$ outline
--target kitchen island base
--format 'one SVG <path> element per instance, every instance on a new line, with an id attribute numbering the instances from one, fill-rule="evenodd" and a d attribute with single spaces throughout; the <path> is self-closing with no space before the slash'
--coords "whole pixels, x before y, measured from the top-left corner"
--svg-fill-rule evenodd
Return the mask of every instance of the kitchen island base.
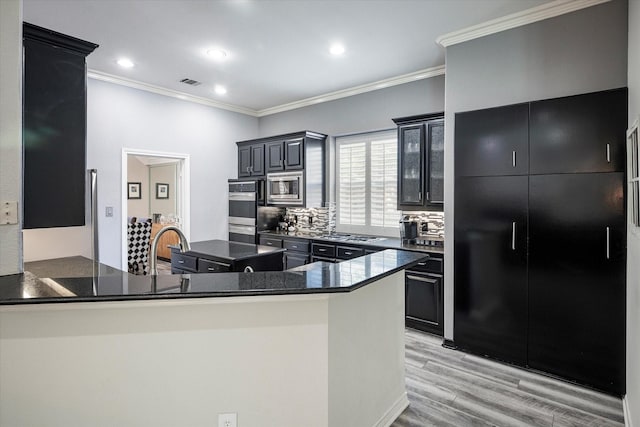
<path id="1" fill-rule="evenodd" d="M 0 425 L 95 426 L 216 426 L 219 413 L 237 412 L 239 426 L 388 426 L 408 406 L 404 376 L 404 271 L 399 271 L 348 293 L 257 296 L 1 306 L 0 315 Z"/>

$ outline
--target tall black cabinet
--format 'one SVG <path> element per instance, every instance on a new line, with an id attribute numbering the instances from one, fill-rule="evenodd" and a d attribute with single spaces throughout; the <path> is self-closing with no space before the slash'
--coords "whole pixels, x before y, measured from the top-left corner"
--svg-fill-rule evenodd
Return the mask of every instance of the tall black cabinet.
<path id="1" fill-rule="evenodd" d="M 23 229 L 85 225 L 86 139 L 86 68 L 85 59 L 98 45 L 26 23 L 23 27 L 24 60 L 23 119 L 23 159 L 24 199 Z"/>
<path id="2" fill-rule="evenodd" d="M 624 155 L 627 90 L 619 89 L 456 114 L 455 145 L 455 242 L 454 339 L 457 346 L 465 350 L 534 369 L 619 395 L 624 392 L 625 352 L 625 256 Z"/>

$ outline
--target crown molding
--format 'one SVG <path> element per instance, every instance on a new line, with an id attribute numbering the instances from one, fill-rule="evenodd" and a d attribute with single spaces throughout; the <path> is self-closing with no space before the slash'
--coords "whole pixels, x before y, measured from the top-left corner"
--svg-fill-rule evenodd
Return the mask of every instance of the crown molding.
<path id="1" fill-rule="evenodd" d="M 507 30 L 565 14 L 593 6 L 611 1 L 612 0 L 556 0 L 545 4 L 519 12 L 456 31 L 439 36 L 435 41 L 442 46 L 446 47 L 475 39 Z"/>
<path id="2" fill-rule="evenodd" d="M 429 78 L 445 74 L 445 66 L 441 65 L 394 77 L 350 88 L 308 98 L 293 102 L 260 110 L 257 111 L 257 116 L 261 117 L 273 114 L 305 107 L 364 93 L 415 81 Z"/>
<path id="3" fill-rule="evenodd" d="M 441 65 L 379 81 L 317 96 L 260 110 L 241 107 L 204 98 L 146 83 L 90 69 L 86 74 L 90 78 L 146 91 L 175 98 L 244 114 L 255 117 L 261 117 L 277 113 L 296 109 L 351 96 L 381 89 L 445 74 L 445 66 Z"/>
<path id="4" fill-rule="evenodd" d="M 257 111 L 249 108 L 241 107 L 230 104 L 220 102 L 182 92 L 118 76 L 91 69 L 89 69 L 86 75 L 90 78 L 129 87 L 179 99 L 244 114 L 257 117 Z"/>

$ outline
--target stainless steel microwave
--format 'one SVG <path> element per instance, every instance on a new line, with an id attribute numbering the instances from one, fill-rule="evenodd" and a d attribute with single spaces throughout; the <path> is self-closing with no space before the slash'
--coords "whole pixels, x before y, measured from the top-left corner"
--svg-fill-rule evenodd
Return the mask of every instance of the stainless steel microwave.
<path id="1" fill-rule="evenodd" d="M 293 206 L 304 206 L 304 179 L 302 170 L 295 172 L 287 172 L 267 174 L 266 185 L 266 190 L 267 198 L 266 203 L 270 205 Z"/>

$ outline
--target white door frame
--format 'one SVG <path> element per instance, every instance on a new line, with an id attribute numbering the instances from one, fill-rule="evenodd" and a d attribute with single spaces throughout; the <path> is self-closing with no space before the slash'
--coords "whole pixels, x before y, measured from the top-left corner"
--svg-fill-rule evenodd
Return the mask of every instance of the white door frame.
<path id="1" fill-rule="evenodd" d="M 121 177 L 121 204 L 123 213 L 128 210 L 127 201 L 127 188 L 128 176 L 127 171 L 128 155 L 138 155 L 152 157 L 161 157 L 175 159 L 179 159 L 182 167 L 178 172 L 178 176 L 179 196 L 176 202 L 179 206 L 181 217 L 181 229 L 189 241 L 190 239 L 190 154 L 165 152 L 128 148 L 122 148 Z M 126 271 L 128 254 L 126 249 L 127 235 L 127 218 L 124 214 L 121 223 L 121 255 L 122 269 Z"/>

